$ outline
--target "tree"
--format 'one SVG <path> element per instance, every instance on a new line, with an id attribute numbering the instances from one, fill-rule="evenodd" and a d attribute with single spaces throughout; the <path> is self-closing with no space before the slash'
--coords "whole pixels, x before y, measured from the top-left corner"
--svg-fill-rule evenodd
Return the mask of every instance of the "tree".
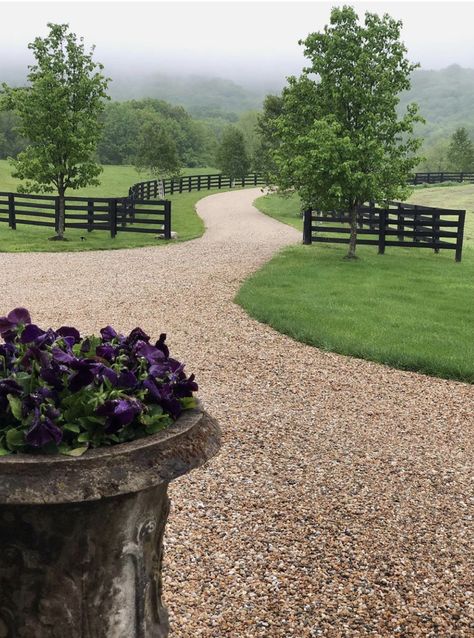
<path id="1" fill-rule="evenodd" d="M 82 39 L 70 32 L 67 24 L 48 24 L 49 35 L 44 38 L 37 37 L 29 46 L 35 57 L 37 63 L 29 67 L 28 88 L 12 88 L 3 85 L 6 105 L 13 109 L 19 120 L 18 132 L 28 140 L 28 146 L 12 161 L 14 168 L 13 176 L 26 181 L 21 186 L 22 192 L 48 192 L 57 191 L 59 198 L 59 225 L 56 239 L 64 239 L 65 219 L 65 191 L 100 184 L 98 177 L 102 169 L 94 158 L 101 131 L 100 115 L 103 111 L 108 81 L 101 73 L 103 66 L 92 60 L 94 47 L 87 53 Z"/>
<path id="2" fill-rule="evenodd" d="M 462 128 L 457 128 L 451 138 L 447 157 L 452 171 L 459 172 L 468 172 L 473 170 L 474 164 L 474 146 L 465 128 L 461 127 Z"/>
<path id="3" fill-rule="evenodd" d="M 146 171 L 159 178 L 178 175 L 181 167 L 181 163 L 179 157 L 177 147 L 170 124 L 154 115 L 150 117 L 149 121 L 145 122 L 140 131 L 135 165 L 138 171 Z"/>
<path id="4" fill-rule="evenodd" d="M 277 171 L 277 166 L 274 159 L 275 153 L 279 146 L 278 123 L 278 118 L 282 114 L 283 102 L 282 96 L 269 95 L 264 99 L 263 112 L 258 116 L 257 127 L 259 135 L 259 141 L 255 152 L 254 167 L 257 172 L 262 174 L 268 183 L 272 182 L 272 177 L 275 178 Z"/>
<path id="5" fill-rule="evenodd" d="M 249 158 L 251 168 L 254 168 L 256 154 L 260 141 L 259 129 L 257 128 L 258 124 L 259 115 L 258 111 L 253 110 L 242 113 L 239 118 L 238 122 L 236 126 L 243 133 L 247 154 Z"/>
<path id="6" fill-rule="evenodd" d="M 415 104 L 408 105 L 405 115 L 399 119 L 397 114 L 398 94 L 410 88 L 410 75 L 417 65 L 410 64 L 405 56 L 406 48 L 400 41 L 401 23 L 386 14 L 382 17 L 366 12 L 364 24 L 360 24 L 355 9 L 345 6 L 331 10 L 330 24 L 320 33 L 311 33 L 303 42 L 305 56 L 310 60 L 299 79 L 291 76 L 282 94 L 282 111 L 276 120 L 278 143 L 271 154 L 276 164 L 275 182 L 282 190 L 295 189 L 301 196 L 304 206 L 325 210 L 338 209 L 347 210 L 350 220 L 350 238 L 347 258 L 355 258 L 357 235 L 357 208 L 366 201 L 403 198 L 407 193 L 406 179 L 421 159 L 415 156 L 421 142 L 413 137 L 413 123 L 422 120 Z"/>
<path id="7" fill-rule="evenodd" d="M 247 175 L 250 169 L 250 161 L 247 152 L 243 133 L 235 126 L 231 125 L 224 129 L 221 141 L 217 150 L 216 165 L 224 174 L 229 176 L 232 180 L 236 178 L 242 178 Z"/>
<path id="8" fill-rule="evenodd" d="M 424 158 L 416 168 L 417 171 L 422 172 L 443 172 L 449 170 L 447 157 L 449 148 L 449 139 L 440 138 L 430 145 L 427 144 L 425 139 L 425 145 L 422 150 Z"/>

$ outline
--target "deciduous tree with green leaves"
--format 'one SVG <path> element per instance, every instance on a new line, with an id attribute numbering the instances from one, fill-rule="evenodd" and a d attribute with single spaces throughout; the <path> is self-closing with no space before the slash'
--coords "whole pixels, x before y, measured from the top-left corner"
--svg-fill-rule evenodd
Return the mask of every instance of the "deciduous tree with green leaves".
<path id="1" fill-rule="evenodd" d="M 474 146 L 465 128 L 461 127 L 462 128 L 457 128 L 451 138 L 447 155 L 450 169 L 456 172 L 468 172 L 473 170 L 474 166 Z"/>
<path id="2" fill-rule="evenodd" d="M 102 74 L 103 66 L 93 60 L 94 46 L 87 52 L 82 38 L 69 31 L 69 25 L 48 23 L 49 33 L 47 37 L 37 37 L 29 46 L 37 62 L 29 68 L 29 86 L 22 88 L 10 88 L 3 84 L 3 102 L 6 108 L 12 108 L 19 119 L 18 132 L 28 140 L 28 146 L 12 161 L 14 168 L 13 176 L 25 181 L 20 187 L 22 192 L 57 192 L 59 197 L 59 221 L 56 239 L 64 239 L 65 220 L 64 199 L 67 189 L 76 189 L 91 185 L 98 185 L 101 166 L 96 162 L 95 155 L 101 132 L 100 115 L 104 108 L 108 79 Z"/>
<path id="3" fill-rule="evenodd" d="M 180 173 L 181 164 L 176 143 L 171 124 L 155 116 L 156 117 L 150 117 L 148 121 L 144 123 L 140 131 L 135 165 L 138 171 L 146 171 L 158 178 L 163 178 L 169 176 L 176 176 Z"/>
<path id="4" fill-rule="evenodd" d="M 250 161 L 247 153 L 244 135 L 236 126 L 230 125 L 224 129 L 221 141 L 217 151 L 216 162 L 216 166 L 221 170 L 223 174 L 227 175 L 232 179 L 245 177 L 248 173 L 250 169 Z"/>
<path id="5" fill-rule="evenodd" d="M 278 144 L 273 140 L 273 158 L 276 164 L 275 183 L 283 190 L 295 189 L 300 195 L 305 206 L 323 210 L 339 209 L 348 211 L 350 222 L 350 238 L 347 258 L 355 258 L 357 235 L 357 208 L 366 201 L 404 198 L 408 194 L 407 178 L 421 159 L 416 154 L 421 142 L 413 136 L 413 124 L 421 120 L 416 104 L 410 104 L 402 118 L 396 114 L 400 91 L 409 89 L 411 72 L 419 65 L 411 64 L 406 57 L 406 48 L 400 40 L 401 23 L 386 14 L 382 16 L 367 12 L 362 25 L 353 7 L 332 8 L 330 22 L 322 32 L 310 34 L 302 43 L 309 63 L 299 78 L 290 77 L 282 95 L 281 113 L 274 122 Z"/>

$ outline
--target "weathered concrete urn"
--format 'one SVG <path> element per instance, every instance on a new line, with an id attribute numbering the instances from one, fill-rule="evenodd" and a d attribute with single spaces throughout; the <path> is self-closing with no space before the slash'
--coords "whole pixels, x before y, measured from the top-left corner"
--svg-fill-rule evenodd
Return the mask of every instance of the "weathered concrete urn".
<path id="1" fill-rule="evenodd" d="M 169 509 L 167 490 L 169 482 L 201 465 L 218 452 L 220 444 L 219 426 L 205 411 L 194 409 L 184 413 L 171 427 L 154 435 L 131 442 L 90 451 L 81 457 L 18 454 L 0 458 L 0 638 L 161 638 L 168 635 L 168 616 L 162 601 L 161 573 L 164 531 Z"/>

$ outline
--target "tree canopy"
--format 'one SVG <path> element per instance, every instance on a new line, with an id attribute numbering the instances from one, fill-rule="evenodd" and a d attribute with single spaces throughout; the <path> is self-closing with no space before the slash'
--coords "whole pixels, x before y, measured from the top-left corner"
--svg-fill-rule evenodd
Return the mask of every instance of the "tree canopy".
<path id="1" fill-rule="evenodd" d="M 474 170 L 474 146 L 465 128 L 461 127 L 455 131 L 451 138 L 447 154 L 447 158 L 449 163 L 450 169 L 456 172 L 468 172 Z"/>
<path id="2" fill-rule="evenodd" d="M 250 167 L 250 161 L 246 148 L 244 134 L 236 126 L 230 125 L 224 130 L 221 142 L 218 148 L 216 159 L 216 164 L 223 174 L 227 175 L 231 178 L 241 178 L 248 174 Z"/>
<path id="3" fill-rule="evenodd" d="M 421 119 L 416 105 L 410 104 L 401 118 L 397 113 L 400 92 L 409 89 L 411 72 L 417 67 L 406 59 L 406 47 L 400 40 L 401 23 L 385 13 L 382 17 L 367 11 L 363 25 L 352 7 L 346 6 L 332 9 L 330 23 L 322 32 L 312 33 L 303 41 L 305 57 L 310 61 L 299 78 L 290 77 L 282 95 L 281 113 L 275 118 L 271 154 L 276 166 L 274 181 L 282 190 L 297 189 L 305 206 L 322 210 L 343 209 L 348 211 L 351 219 L 351 231 L 348 257 L 354 257 L 357 237 L 356 207 L 367 201 L 401 198 L 407 194 L 407 177 L 420 160 L 416 154 L 421 142 L 413 136 L 413 124 Z"/>
<path id="4" fill-rule="evenodd" d="M 139 134 L 137 153 L 135 161 L 136 168 L 140 171 L 145 170 L 158 178 L 178 175 L 181 167 L 177 146 L 173 130 L 169 123 L 163 121 L 156 117 L 151 117 L 142 127 Z"/>

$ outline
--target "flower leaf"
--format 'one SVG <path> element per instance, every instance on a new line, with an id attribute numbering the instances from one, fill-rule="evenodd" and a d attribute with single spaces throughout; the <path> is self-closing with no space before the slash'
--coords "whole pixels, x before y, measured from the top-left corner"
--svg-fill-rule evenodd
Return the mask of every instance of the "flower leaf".
<path id="1" fill-rule="evenodd" d="M 20 398 L 11 394 L 8 394 L 7 397 L 10 407 L 12 413 L 15 418 L 20 421 L 22 420 L 22 403 Z"/>
<path id="2" fill-rule="evenodd" d="M 25 441 L 24 432 L 15 429 L 11 429 L 6 432 L 6 439 L 7 447 L 12 451 L 25 445 Z"/>
<path id="3" fill-rule="evenodd" d="M 88 449 L 87 445 L 83 447 L 80 447 L 74 448 L 64 452 L 61 453 L 68 456 L 70 456 L 77 457 L 83 455 Z"/>

